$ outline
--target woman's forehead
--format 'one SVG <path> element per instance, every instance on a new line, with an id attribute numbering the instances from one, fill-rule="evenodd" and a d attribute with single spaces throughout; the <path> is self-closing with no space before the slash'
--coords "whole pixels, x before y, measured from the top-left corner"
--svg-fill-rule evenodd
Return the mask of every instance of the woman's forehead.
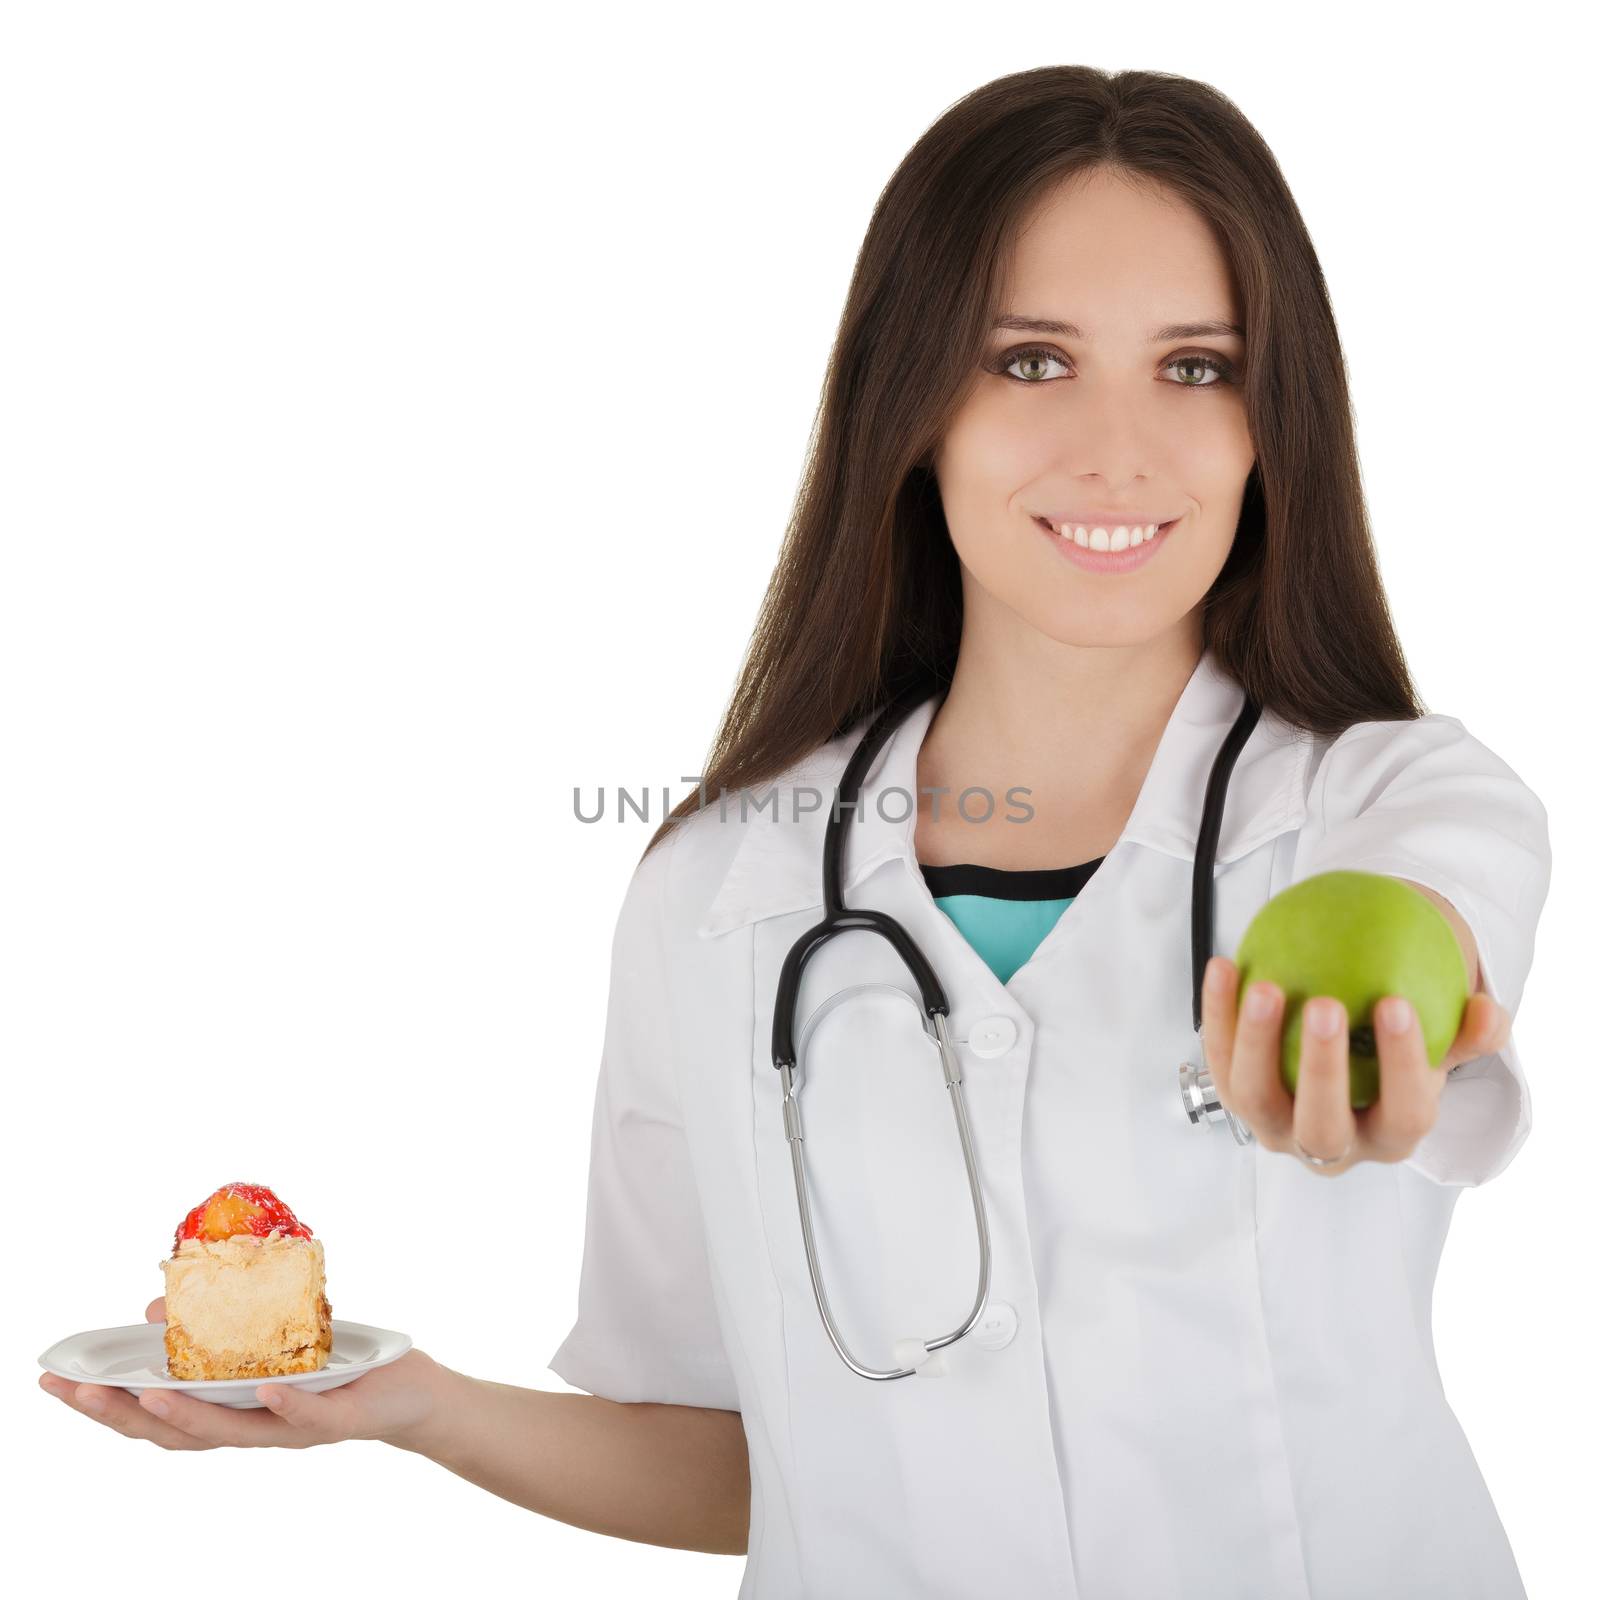
<path id="1" fill-rule="evenodd" d="M 1228 259 L 1208 220 L 1186 202 L 1109 181 L 1060 187 L 1039 201 L 1015 240 L 1005 273 L 1003 315 L 1069 322 L 1079 331 L 1071 336 L 1091 340 L 1103 331 L 1122 337 L 1152 338 L 1158 329 L 1177 322 L 1240 322 Z"/>

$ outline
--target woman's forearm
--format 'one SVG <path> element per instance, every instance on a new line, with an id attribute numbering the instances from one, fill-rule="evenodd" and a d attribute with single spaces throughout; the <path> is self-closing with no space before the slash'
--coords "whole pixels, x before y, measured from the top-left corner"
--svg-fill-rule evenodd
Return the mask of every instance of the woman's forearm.
<path id="1" fill-rule="evenodd" d="M 530 1510 L 590 1530 L 635 1541 L 716 1553 L 741 1554 L 747 1550 L 750 1496 L 747 1445 L 739 1412 L 654 1403 L 622 1404 L 594 1396 L 526 1389 L 466 1376 L 434 1362 L 430 1376 L 432 1399 L 426 1420 L 390 1441 L 433 1460 L 465 1479 Z"/>

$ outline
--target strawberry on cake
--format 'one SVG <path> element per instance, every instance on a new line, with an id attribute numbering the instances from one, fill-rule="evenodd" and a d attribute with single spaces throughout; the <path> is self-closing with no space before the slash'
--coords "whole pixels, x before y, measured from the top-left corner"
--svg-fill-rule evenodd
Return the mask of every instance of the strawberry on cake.
<path id="1" fill-rule="evenodd" d="M 173 1256 L 161 1263 L 166 1281 L 165 1343 L 169 1376 L 182 1379 L 264 1378 L 321 1370 L 332 1346 L 331 1309 L 325 1295 L 323 1246 L 268 1187 L 235 1182 L 221 1187 L 188 1214 L 175 1232 Z"/>

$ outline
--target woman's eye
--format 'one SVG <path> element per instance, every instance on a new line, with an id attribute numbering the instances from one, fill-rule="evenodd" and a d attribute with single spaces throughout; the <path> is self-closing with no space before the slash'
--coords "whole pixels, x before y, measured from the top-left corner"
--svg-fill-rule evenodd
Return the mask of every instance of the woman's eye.
<path id="1" fill-rule="evenodd" d="M 1233 369 L 1229 364 L 1216 358 L 1202 355 L 1189 355 L 1175 358 L 1167 364 L 1168 368 L 1182 368 L 1199 369 L 1203 372 L 1208 371 L 1215 375 L 1215 382 L 1180 380 L 1179 387 L 1210 387 L 1233 380 Z"/>
<path id="2" fill-rule="evenodd" d="M 1011 367 L 1026 363 L 1036 368 L 1051 362 L 1061 365 L 1060 358 L 1052 352 L 1044 350 L 1024 350 L 1002 358 L 1002 365 L 1000 369 L 1009 375 Z M 1027 383 L 1045 381 L 1043 375 L 1036 373 L 1030 376 L 1020 377 L 1016 380 Z"/>
<path id="3" fill-rule="evenodd" d="M 1043 348 L 1030 348 L 1007 353 L 991 366 L 990 370 L 1006 375 L 1016 382 L 1035 385 L 1052 380 L 1050 375 L 1041 369 L 1052 363 L 1064 368 L 1063 358 L 1054 351 Z M 1174 387 L 1209 388 L 1236 381 L 1234 369 L 1229 362 L 1209 355 L 1194 354 L 1175 357 L 1166 363 L 1166 370 L 1176 369 L 1196 375 L 1176 378 Z M 1014 374 L 1012 368 L 1023 367 L 1023 373 Z M 1213 375 L 1209 380 L 1203 375 L 1208 372 Z"/>

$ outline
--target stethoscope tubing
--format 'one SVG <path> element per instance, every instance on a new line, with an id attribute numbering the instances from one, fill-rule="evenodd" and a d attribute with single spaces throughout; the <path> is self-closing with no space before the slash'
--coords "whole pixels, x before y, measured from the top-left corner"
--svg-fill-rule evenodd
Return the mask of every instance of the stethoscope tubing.
<path id="1" fill-rule="evenodd" d="M 849 1349 L 835 1322 L 819 1260 L 811 1214 L 803 1150 L 804 1138 L 795 1074 L 797 1062 L 794 1027 L 800 985 L 806 965 L 829 940 L 850 929 L 872 932 L 888 940 L 911 973 L 937 1044 L 967 1173 L 979 1246 L 978 1284 L 970 1312 L 958 1327 L 923 1344 L 929 1355 L 963 1337 L 977 1323 L 986 1305 L 991 1271 L 990 1235 L 958 1060 L 949 1036 L 949 1001 L 935 970 L 907 930 L 888 913 L 844 906 L 842 884 L 845 819 L 856 818 L 862 780 L 890 733 L 919 705 L 939 691 L 923 685 L 900 694 L 878 713 L 847 763 L 826 826 L 823 854 L 823 919 L 802 934 L 787 953 L 779 976 L 772 1030 L 773 1062 L 781 1077 L 785 1136 L 789 1146 L 809 1274 L 825 1331 L 839 1356 L 857 1376 L 886 1381 L 915 1374 L 917 1366 L 877 1369 L 862 1363 Z M 1196 1033 L 1201 1030 L 1203 974 L 1213 949 L 1215 863 L 1227 788 L 1235 763 L 1262 713 L 1249 695 L 1214 760 L 1206 788 L 1195 850 L 1191 905 L 1192 1013 Z M 1208 1070 L 1186 1066 L 1180 1067 L 1180 1087 L 1191 1122 L 1226 1114 L 1237 1142 L 1248 1143 L 1235 1119 L 1217 1103 Z"/>

